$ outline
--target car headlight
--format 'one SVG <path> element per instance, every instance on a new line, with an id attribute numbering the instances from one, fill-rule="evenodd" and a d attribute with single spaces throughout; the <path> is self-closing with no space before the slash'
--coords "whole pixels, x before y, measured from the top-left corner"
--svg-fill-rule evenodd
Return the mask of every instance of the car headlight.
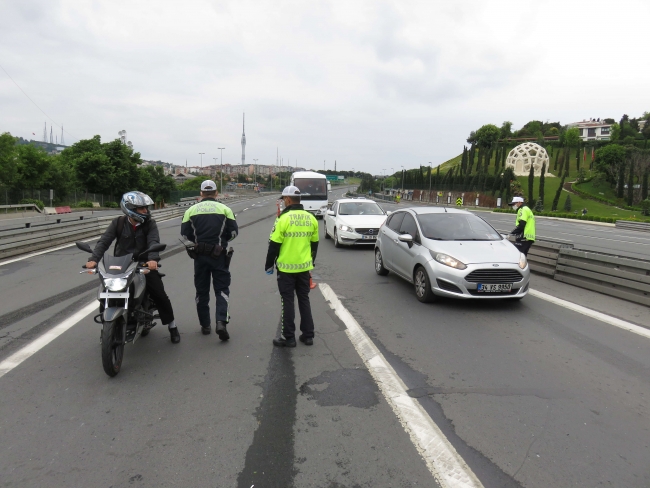
<path id="1" fill-rule="evenodd" d="M 525 269 L 527 265 L 527 261 L 526 256 L 522 253 L 520 253 L 519 266 L 521 269 Z"/>
<path id="2" fill-rule="evenodd" d="M 438 262 L 442 264 L 453 268 L 462 270 L 468 267 L 463 263 L 449 255 L 443 253 L 439 253 L 432 251 L 430 252 L 433 258 Z"/>
<path id="3" fill-rule="evenodd" d="M 355 232 L 355 229 L 352 227 L 345 225 L 341 224 L 339 227 L 340 230 L 350 232 Z"/>
<path id="4" fill-rule="evenodd" d="M 123 278 L 110 278 L 104 280 L 105 287 L 110 291 L 114 291 L 115 292 L 123 290 L 127 285 L 127 279 Z"/>

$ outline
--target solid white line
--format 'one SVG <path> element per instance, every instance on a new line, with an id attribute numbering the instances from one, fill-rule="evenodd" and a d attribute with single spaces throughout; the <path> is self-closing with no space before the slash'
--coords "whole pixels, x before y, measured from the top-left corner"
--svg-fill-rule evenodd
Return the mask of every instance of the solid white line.
<path id="1" fill-rule="evenodd" d="M 408 395 L 406 386 L 348 310 L 342 304 L 330 286 L 320 282 L 319 289 L 337 315 L 345 324 L 347 328 L 346 333 L 402 425 L 426 463 L 437 482 L 443 487 L 454 488 L 483 487 L 481 483 L 437 426 L 427 414 L 418 401 Z"/>
<path id="2" fill-rule="evenodd" d="M 18 351 L 0 363 L 0 378 L 16 367 L 55 339 L 73 326 L 92 312 L 98 309 L 97 301 L 93 301 L 70 317 L 22 348 Z"/>
<path id="3" fill-rule="evenodd" d="M 600 321 L 637 334 L 650 339 L 650 330 L 631 323 L 605 314 L 576 304 L 530 288 L 529 294 L 563 307 Z"/>

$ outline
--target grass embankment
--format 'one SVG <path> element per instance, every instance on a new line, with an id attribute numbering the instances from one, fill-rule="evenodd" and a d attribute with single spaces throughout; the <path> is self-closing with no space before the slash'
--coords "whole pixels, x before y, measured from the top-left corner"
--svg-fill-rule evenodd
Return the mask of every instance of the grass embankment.
<path id="1" fill-rule="evenodd" d="M 618 219 L 626 219 L 631 218 L 644 219 L 640 211 L 630 211 L 598 201 L 583 197 L 577 194 L 562 191 L 559 202 L 557 212 L 565 214 L 564 207 L 567 196 L 571 194 L 572 208 L 571 212 L 581 214 L 583 208 L 587 208 L 587 215 L 602 217 L 612 217 Z M 544 194 L 544 203 L 545 211 L 550 211 L 554 197 L 560 183 L 559 171 L 564 154 L 564 149 L 553 148 L 549 154 L 550 162 L 545 179 Z M 581 168 L 585 169 L 586 175 L 591 176 L 589 168 L 591 159 L 590 154 L 587 155 L 587 161 L 583 161 L 583 153 L 579 152 L 579 162 L 576 157 L 576 149 L 571 149 L 569 156 L 569 176 L 565 179 L 565 183 L 575 181 Z M 604 193 L 604 198 L 613 202 L 617 201 L 613 190 L 605 183 L 598 184 L 595 180 L 579 185 L 580 190 L 595 196 Z M 462 154 L 441 164 L 441 174 L 460 164 L 462 158 Z M 528 176 L 519 176 L 517 178 L 523 190 L 523 194 L 528 198 Z M 533 199 L 539 199 L 539 189 L 540 177 L 535 177 Z M 496 170 L 495 153 L 490 161 L 488 174 L 495 174 Z M 499 160 L 499 171 L 502 168 Z M 548 177 L 549 172 L 553 175 Z M 474 172 L 476 167 L 476 161 L 474 167 Z"/>

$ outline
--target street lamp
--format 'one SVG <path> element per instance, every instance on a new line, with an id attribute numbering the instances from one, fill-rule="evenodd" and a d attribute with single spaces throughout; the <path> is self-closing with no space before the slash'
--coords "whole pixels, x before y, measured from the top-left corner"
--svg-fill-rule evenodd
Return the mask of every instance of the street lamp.
<path id="1" fill-rule="evenodd" d="M 382 181 L 382 194 L 385 188 L 385 173 L 386 169 L 382 169 L 383 178 Z"/>
<path id="2" fill-rule="evenodd" d="M 206 153 L 203 152 L 198 153 L 201 155 L 201 170 L 202 168 L 202 155 Z"/>
<path id="3" fill-rule="evenodd" d="M 218 148 L 221 152 L 220 167 L 221 165 L 220 178 L 220 192 L 223 193 L 223 186 L 222 188 L 223 180 L 223 169 L 222 154 L 222 150 L 226 148 Z"/>
<path id="4" fill-rule="evenodd" d="M 257 185 L 257 181 L 256 168 L 257 164 L 255 163 L 259 160 L 257 159 L 253 159 L 254 163 L 254 189 Z"/>

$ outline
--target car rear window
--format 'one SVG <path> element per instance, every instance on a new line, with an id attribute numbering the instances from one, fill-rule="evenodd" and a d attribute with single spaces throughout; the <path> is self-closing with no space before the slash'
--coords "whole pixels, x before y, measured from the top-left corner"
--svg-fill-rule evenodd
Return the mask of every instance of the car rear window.
<path id="1" fill-rule="evenodd" d="M 502 236 L 495 229 L 482 219 L 473 214 L 455 213 L 434 213 L 430 214 L 419 214 L 417 218 L 423 234 L 426 238 L 438 240 L 455 240 L 486 241 L 501 240 Z"/>
<path id="2" fill-rule="evenodd" d="M 348 202 L 340 204 L 340 208 L 339 215 L 383 215 L 384 212 L 382 210 L 376 203 L 372 202 Z"/>

